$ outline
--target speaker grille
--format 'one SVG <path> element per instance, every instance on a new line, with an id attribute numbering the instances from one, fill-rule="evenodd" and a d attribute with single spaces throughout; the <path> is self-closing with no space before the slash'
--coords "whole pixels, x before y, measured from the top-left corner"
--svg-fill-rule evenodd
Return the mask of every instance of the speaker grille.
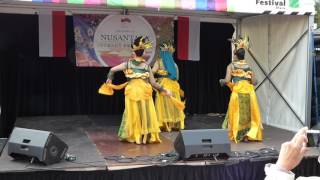
<path id="1" fill-rule="evenodd" d="M 17 160 L 22 158 L 27 159 L 34 158 L 39 161 L 45 164 L 52 164 L 58 162 L 63 159 L 65 154 L 67 151 L 68 147 L 65 143 L 52 133 L 47 131 L 34 130 L 32 129 L 18 128 L 16 127 L 13 131 L 10 137 L 8 144 L 8 154 Z"/>
<path id="2" fill-rule="evenodd" d="M 179 154 L 180 158 L 187 159 L 193 157 L 211 157 L 215 154 L 224 153 L 228 154 L 231 152 L 231 148 L 227 130 L 219 129 L 201 129 L 199 130 L 181 130 L 178 135 L 174 143 L 175 150 Z"/>

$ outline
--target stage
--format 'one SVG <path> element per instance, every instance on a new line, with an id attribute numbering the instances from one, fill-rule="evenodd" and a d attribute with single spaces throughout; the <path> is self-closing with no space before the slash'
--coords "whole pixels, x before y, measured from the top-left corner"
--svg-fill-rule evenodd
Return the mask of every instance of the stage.
<path id="1" fill-rule="evenodd" d="M 0 159 L 0 179 L 56 179 L 171 179 L 193 179 L 197 178 L 204 179 L 264 179 L 264 173 L 263 168 L 265 163 L 275 162 L 277 156 L 268 154 L 264 156 L 255 156 L 255 153 L 260 152 L 264 148 L 279 150 L 282 142 L 289 140 L 293 136 L 293 132 L 283 130 L 267 126 L 264 126 L 264 142 L 244 142 L 237 144 L 231 143 L 232 156 L 227 160 L 217 160 L 211 159 L 188 161 L 176 160 L 173 144 L 178 132 L 173 132 L 169 133 L 165 132 L 161 133 L 162 143 L 158 144 L 138 145 L 119 141 L 117 137 L 117 132 L 121 116 L 117 115 L 111 116 L 98 115 L 92 116 L 83 115 L 81 116 L 60 116 L 28 117 L 18 118 L 16 125 L 18 127 L 51 131 L 68 144 L 69 148 L 68 153 L 72 154 L 76 156 L 76 161 L 70 162 L 64 160 L 58 163 L 46 166 L 36 163 L 32 164 L 26 161 L 16 161 L 7 155 L 7 145 Z M 223 120 L 224 116 L 219 114 L 209 114 L 205 115 L 197 115 L 187 116 L 186 121 L 186 129 L 209 129 L 220 128 Z M 295 171 L 299 175 L 320 175 L 319 166 L 317 162 L 318 150 L 312 149 L 308 153 L 305 159 Z"/>

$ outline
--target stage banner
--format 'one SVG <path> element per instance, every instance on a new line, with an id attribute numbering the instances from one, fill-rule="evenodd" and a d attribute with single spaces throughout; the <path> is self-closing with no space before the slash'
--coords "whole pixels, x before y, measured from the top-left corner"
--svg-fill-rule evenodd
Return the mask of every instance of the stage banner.
<path id="1" fill-rule="evenodd" d="M 241 1 L 237 0 L 228 0 L 227 3 L 227 11 L 230 12 L 256 13 L 273 14 L 278 14 L 276 13 L 285 14 L 294 14 L 303 15 L 307 13 L 314 13 L 314 9 L 315 1 L 313 0 L 246 0 L 246 2 Z"/>
<path id="2" fill-rule="evenodd" d="M 306 14 L 315 13 L 315 7 L 314 9 L 315 0 L 14 0 L 18 1 L 40 3 L 52 3 L 71 4 L 96 5 L 105 6 L 108 8 L 144 8 L 161 10 L 172 9 L 195 10 L 199 10 L 223 12 L 253 13 L 256 14 L 268 14 L 269 11 L 272 14 L 285 14 L 302 15 Z"/>
<path id="3" fill-rule="evenodd" d="M 173 17 L 147 16 L 125 15 L 99 15 L 93 14 L 87 15 L 79 14 L 73 16 L 74 22 L 74 30 L 75 46 L 76 62 L 77 66 L 86 67 L 90 66 L 97 67 L 112 67 L 128 60 L 132 56 L 131 45 L 136 37 L 140 36 L 144 36 L 153 43 L 153 47 L 146 50 L 144 56 L 150 64 L 152 63 L 158 55 L 159 43 L 166 40 L 173 40 L 174 32 L 173 34 L 174 21 Z"/>

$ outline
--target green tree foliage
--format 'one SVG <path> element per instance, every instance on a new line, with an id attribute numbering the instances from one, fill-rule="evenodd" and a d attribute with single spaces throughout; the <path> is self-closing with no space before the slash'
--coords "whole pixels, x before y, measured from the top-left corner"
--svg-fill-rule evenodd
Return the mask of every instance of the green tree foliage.
<path id="1" fill-rule="evenodd" d="M 317 24 L 317 28 L 320 28 L 320 1 L 317 0 L 315 3 L 315 8 L 316 14 L 314 18 L 315 18 L 315 23 Z"/>

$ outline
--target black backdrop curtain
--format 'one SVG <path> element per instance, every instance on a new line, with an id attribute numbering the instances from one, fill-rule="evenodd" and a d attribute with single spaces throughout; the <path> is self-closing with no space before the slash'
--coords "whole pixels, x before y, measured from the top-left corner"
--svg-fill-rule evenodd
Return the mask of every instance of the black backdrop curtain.
<path id="1" fill-rule="evenodd" d="M 73 24 L 72 17 L 67 17 L 67 50 L 68 54 L 66 58 L 39 58 L 38 53 L 38 15 L 26 15 L 0 14 L 1 29 L 0 32 L 0 80 L 0 99 L 2 110 L 0 124 L 0 136 L 7 136 L 12 128 L 16 117 L 17 116 L 60 115 L 85 114 L 121 114 L 124 107 L 124 98 L 122 92 L 115 93 L 112 97 L 103 96 L 98 94 L 97 90 L 106 78 L 109 68 L 80 68 L 75 66 L 74 43 Z M 200 62 L 184 61 L 176 61 L 180 70 L 180 83 L 185 92 L 187 99 L 187 105 L 186 112 L 191 113 L 207 113 L 211 112 L 224 113 L 227 107 L 229 93 L 227 89 L 219 87 L 218 79 L 224 77 L 225 69 L 231 58 L 231 49 L 230 44 L 227 39 L 232 37 L 234 30 L 231 24 L 227 24 L 201 23 Z M 126 81 L 122 73 L 115 75 L 115 83 Z"/>
<path id="2" fill-rule="evenodd" d="M 229 98 L 227 88 L 221 88 L 219 84 L 219 79 L 224 78 L 227 66 L 231 60 L 231 48 L 230 43 L 227 39 L 231 38 L 234 31 L 233 25 L 229 24 L 207 23 L 200 23 L 200 62 L 190 61 L 183 61 L 177 60 L 176 63 L 178 64 L 180 73 L 180 84 L 185 91 L 187 104 L 186 112 L 200 114 L 213 112 L 216 113 L 225 113 L 226 111 Z M 175 35 L 177 32 L 177 28 L 175 28 Z"/>

